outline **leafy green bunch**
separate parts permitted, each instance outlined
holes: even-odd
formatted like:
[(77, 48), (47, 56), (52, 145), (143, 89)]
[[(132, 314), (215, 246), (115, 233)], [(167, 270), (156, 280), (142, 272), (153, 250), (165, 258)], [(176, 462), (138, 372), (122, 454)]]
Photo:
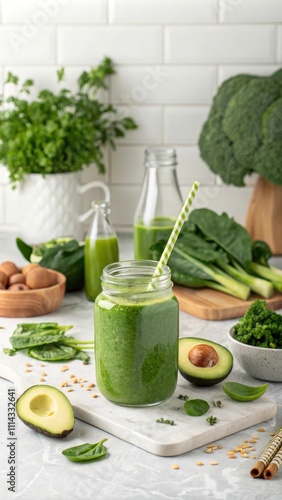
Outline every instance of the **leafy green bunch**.
[(264, 179), (275, 185), (282, 185), (282, 69), (267, 77), (261, 77), (253, 75), (241, 74), (226, 80), (219, 88), (214, 98), (207, 120), (204, 124), (199, 139), (200, 155), (213, 172), (219, 175), (225, 183), (240, 186), (244, 186), (244, 177), (255, 171)]
[[(124, 136), (127, 131), (138, 127), (131, 117), (118, 117), (118, 110), (111, 104), (105, 104), (98, 99), (97, 92), (101, 89), (107, 89), (107, 77), (115, 73), (111, 59), (105, 57), (101, 63), (95, 68), (82, 72), (78, 79), (78, 93), (72, 93), (69, 89), (61, 88), (56, 94), (49, 90), (41, 90), (33, 101), (27, 98), (31, 88), (35, 83), (31, 80), (27, 80), (20, 86), (18, 77), (9, 72), (6, 83), (13, 83), (18, 87), (17, 94), (6, 98), (2, 95), (0, 101), (0, 161), (7, 166), (11, 181), (14, 186), (23, 178), (24, 174), (35, 173), (44, 174), (71, 172), (82, 170), (83, 166), (87, 166), (91, 163), (95, 163), (100, 173), (105, 173), (105, 167), (102, 148), (109, 143), (115, 149), (115, 138)], [(64, 77), (64, 68), (57, 71), (58, 82), (62, 82)]]

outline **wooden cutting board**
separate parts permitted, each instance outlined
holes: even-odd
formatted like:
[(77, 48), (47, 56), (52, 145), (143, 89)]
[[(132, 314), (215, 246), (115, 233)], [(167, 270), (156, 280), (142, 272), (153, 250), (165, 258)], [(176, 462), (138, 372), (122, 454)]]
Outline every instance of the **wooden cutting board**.
[[(224, 320), (243, 316), (254, 300), (263, 298), (253, 293), (248, 300), (244, 301), (231, 296), (227, 294), (210, 289), (192, 289), (174, 285), (173, 291), (179, 302), (180, 310), (191, 314), (205, 320)], [(282, 294), (276, 291), (271, 299), (265, 299), (269, 309), (276, 310), (282, 308)]]

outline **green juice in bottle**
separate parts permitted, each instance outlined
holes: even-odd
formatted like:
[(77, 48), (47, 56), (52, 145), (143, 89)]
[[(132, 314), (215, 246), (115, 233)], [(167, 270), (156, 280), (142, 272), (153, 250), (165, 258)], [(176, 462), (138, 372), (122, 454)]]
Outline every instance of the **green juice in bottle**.
[(84, 258), (85, 280), (85, 293), (88, 300), (94, 301), (101, 291), (101, 278), (104, 267), (119, 260), (119, 255), (118, 240), (115, 232), (109, 220), (110, 208), (109, 202), (93, 202), (92, 207), (94, 211), (93, 220), (85, 240)]

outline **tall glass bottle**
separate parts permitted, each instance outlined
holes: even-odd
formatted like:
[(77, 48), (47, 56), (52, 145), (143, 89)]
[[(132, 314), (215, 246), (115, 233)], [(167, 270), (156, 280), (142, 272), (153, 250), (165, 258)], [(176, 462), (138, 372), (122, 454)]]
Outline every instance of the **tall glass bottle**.
[(88, 300), (94, 301), (102, 289), (101, 286), (101, 277), (103, 269), (106, 265), (119, 261), (119, 256), (118, 241), (117, 236), (112, 226), (109, 218), (110, 210), (110, 203), (107, 201), (98, 202), (94, 201), (91, 205), (93, 210), (93, 218), (86, 236), (85, 243), (84, 265), (85, 273), (85, 293)]
[(135, 259), (150, 259), (149, 247), (160, 239), (168, 239), (175, 223), (183, 204), (178, 182), (176, 169), (177, 161), (176, 149), (163, 147), (150, 147), (145, 150), (145, 172), (141, 192), (134, 219), (134, 251)]

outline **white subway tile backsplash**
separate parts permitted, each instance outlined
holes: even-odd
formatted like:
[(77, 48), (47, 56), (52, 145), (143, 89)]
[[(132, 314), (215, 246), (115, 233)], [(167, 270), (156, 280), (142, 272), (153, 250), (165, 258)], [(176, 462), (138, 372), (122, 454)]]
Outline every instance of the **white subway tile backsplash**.
[(277, 40), (278, 48), (277, 52), (278, 54), (278, 60), (281, 64), (282, 60), (282, 26), (279, 26), (278, 29), (278, 42)]
[(111, 191), (111, 221), (113, 225), (116, 229), (133, 228), (134, 215), (137, 205), (140, 193), (141, 186), (112, 186)]
[(94, 64), (106, 55), (110, 56), (116, 64), (123, 63), (130, 64), (143, 63), (147, 64), (160, 63), (162, 56), (162, 32), (160, 27), (98, 27), (82, 26), (78, 27), (74, 26), (62, 26), (58, 28), (58, 62), (61, 64)]
[(201, 128), (208, 115), (209, 108), (205, 106), (201, 107), (175, 107), (171, 106), (164, 109), (164, 140), (166, 143), (185, 144), (197, 144)]
[(205, 26), (165, 27), (165, 62), (170, 63), (253, 63), (255, 64), (275, 62), (275, 26), (264, 26), (260, 25), (256, 26), (235, 25), (221, 26)]
[(155, 24), (166, 23), (170, 24), (197, 23), (201, 23), (216, 22), (216, 6), (215, 2), (208, 0), (119, 0), (109, 0), (109, 22), (124, 24), (128, 23), (145, 24)]
[(111, 152), (111, 182), (114, 184), (120, 184), (125, 185), (132, 184), (141, 183), (143, 178), (144, 172), (144, 156), (145, 146), (127, 146), (119, 145), (117, 149)]
[[(229, 77), (242, 73), (268, 75), (279, 69), (282, 62), (282, 25), (282, 0), (1, 0), (2, 22), (0, 26), (0, 94), (9, 70), (22, 79), (32, 78), (36, 83), (30, 97), (34, 99), (40, 89), (47, 88), (55, 92), (59, 89), (56, 70), (65, 66), (65, 80), (62, 85), (76, 92), (77, 79), (83, 70), (94, 66), (106, 55), (112, 58), (117, 73), (109, 80), (109, 91), (98, 92), (97, 97), (104, 102), (112, 102), (118, 109), (118, 117), (133, 116), (140, 128), (128, 132), (125, 138), (116, 141), (117, 147), (115, 151), (105, 148), (106, 175), (99, 174), (94, 164), (80, 173), (82, 183), (100, 179), (109, 185), (111, 193), (112, 221), (117, 230), (132, 230), (133, 218), (140, 192), (144, 171), (144, 152), (147, 145), (161, 144), (176, 148), (178, 157), (177, 173), (183, 197), (187, 196), (193, 181), (198, 180), (201, 184), (194, 206), (206, 206), (220, 212), (226, 211), (243, 225), (256, 176), (252, 175), (246, 178), (246, 187), (238, 188), (224, 185), (201, 159), (197, 143), (202, 126), (208, 115), (212, 99), (219, 85)], [(11, 190), (7, 168), (0, 165), (0, 230), (16, 230), (17, 222), (18, 190)], [(83, 196), (83, 210), (87, 211), (95, 193), (91, 191)], [(9, 95), (15, 90), (11, 84), (4, 95)]]
[(70, 23), (75, 24), (106, 23), (107, 19), (107, 0), (2, 0), (2, 19), (4, 24), (19, 23), (27, 23), (35, 25), (58, 24), (66, 24)]
[(258, 22), (267, 23), (281, 23), (282, 19), (282, 4), (281, 0), (237, 0), (233, 1), (219, 0), (219, 14), (221, 22), (232, 23), (254, 23)]
[(0, 26), (0, 65), (9, 65), (16, 64), (20, 65), (33, 64), (55, 64), (55, 32), (53, 27), (44, 27), (38, 28), (32, 25), (9, 25), (9, 26)]
[(230, 78), (239, 74), (247, 74), (263, 76), (269, 76), (280, 68), (280, 65), (238, 65), (229, 66), (227, 65), (219, 67), (218, 80), (219, 85), (229, 78)]
[(205, 163), (200, 157), (199, 149), (198, 146), (176, 146), (178, 161), (177, 171), (179, 183), (182, 187), (182, 185), (192, 184), (195, 180), (199, 181), (201, 185), (206, 184), (213, 185), (214, 183), (215, 177), (209, 168)]
[(118, 139), (116, 144), (157, 144), (161, 142), (162, 138), (162, 111), (160, 107), (154, 106), (147, 107), (143, 106), (116, 106), (119, 110), (118, 116), (122, 117), (126, 116), (130, 116), (136, 121), (138, 128), (134, 130), (127, 131), (125, 138)]
[(167, 65), (165, 66), (118, 67), (117, 72), (112, 79), (112, 100), (120, 102), (121, 97), (126, 104), (134, 102), (138, 104), (142, 103), (165, 104), (205, 104), (210, 103), (216, 87), (216, 69), (212, 66), (190, 66), (184, 67)]

